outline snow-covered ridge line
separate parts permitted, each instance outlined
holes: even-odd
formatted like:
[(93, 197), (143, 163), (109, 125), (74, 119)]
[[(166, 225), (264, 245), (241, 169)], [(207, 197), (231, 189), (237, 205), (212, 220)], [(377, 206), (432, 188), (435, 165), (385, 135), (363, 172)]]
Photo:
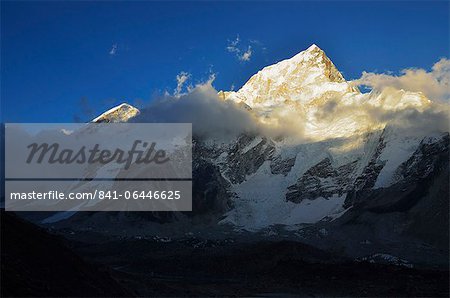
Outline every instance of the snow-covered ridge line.
[(93, 119), (91, 122), (125, 122), (134, 117), (138, 115), (140, 112), (138, 109), (126, 103), (123, 103), (110, 109), (103, 113), (99, 116)]

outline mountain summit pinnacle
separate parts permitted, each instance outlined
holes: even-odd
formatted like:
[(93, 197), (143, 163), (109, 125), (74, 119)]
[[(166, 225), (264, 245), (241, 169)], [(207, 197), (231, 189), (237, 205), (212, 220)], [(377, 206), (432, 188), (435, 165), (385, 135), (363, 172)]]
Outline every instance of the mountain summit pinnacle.
[(137, 116), (140, 112), (138, 109), (126, 103), (123, 103), (119, 105), (110, 109), (94, 119), (90, 122), (102, 123), (106, 122), (107, 123), (114, 122), (112, 123), (119, 122), (126, 122), (131, 118)]
[(328, 58), (325, 53), (320, 47), (315, 44), (313, 44), (305, 50), (297, 54), (293, 57), (291, 59), (296, 57), (298, 56), (302, 56), (302, 57), (311, 55), (311, 57), (310, 58), (322, 56), (324, 56)]
[(316, 44), (312, 44), (306, 51), (308, 52), (315, 51), (322, 51)]
[(315, 43), (307, 49), (290, 58), (266, 67), (250, 78), (248, 82), (237, 92), (225, 92), (223, 97), (239, 102), (244, 102), (251, 107), (270, 107), (283, 105), (286, 103), (294, 103), (307, 104), (323, 98), (332, 96), (341, 97), (345, 94), (359, 91), (348, 83), (323, 51)]

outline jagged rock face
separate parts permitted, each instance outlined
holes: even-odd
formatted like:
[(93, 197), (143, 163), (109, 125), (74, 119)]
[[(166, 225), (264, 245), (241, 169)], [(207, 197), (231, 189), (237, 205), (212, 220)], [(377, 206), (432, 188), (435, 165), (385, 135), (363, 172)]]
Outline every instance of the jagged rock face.
[(292, 168), (295, 164), (296, 158), (294, 157), (284, 159), (280, 156), (277, 156), (272, 159), (272, 161), (270, 165), (271, 173), (276, 175), (278, 174), (282, 174), (285, 176), (290, 172)]
[(244, 181), (247, 175), (255, 173), (265, 161), (271, 159), (274, 152), (274, 143), (265, 137), (241, 135), (230, 151), (227, 152), (226, 163), (224, 174), (232, 183), (240, 183)]
[(373, 154), (371, 159), (361, 175), (356, 179), (355, 184), (355, 190), (362, 190), (373, 187), (380, 172), (384, 165), (384, 161), (379, 160), (380, 155), (385, 147), (384, 137), (382, 133), (378, 140), (378, 144)]
[(208, 221), (216, 221), (223, 216), (223, 214), (232, 208), (232, 201), (231, 199), (233, 195), (230, 191), (230, 184), (221, 174), (219, 166), (216, 165), (214, 161), (217, 157), (218, 152), (216, 148), (210, 148), (203, 146), (201, 141), (195, 140), (193, 150), (193, 212), (185, 213), (191, 217), (204, 217), (199, 220)]
[(379, 134), (368, 133), (367, 139), (373, 139), (376, 145), (374, 149), (368, 151), (363, 155), (352, 161), (342, 165), (335, 167), (329, 157), (324, 159), (306, 171), (298, 180), (294, 185), (289, 186), (286, 195), (286, 200), (298, 203), (305, 199), (312, 200), (319, 197), (327, 198), (336, 195), (348, 194), (345, 206), (348, 207), (352, 205), (352, 200), (357, 192), (373, 188), (378, 177), (386, 162), (380, 159), (381, 154), (386, 145), (384, 138), (385, 131), (384, 130)]
[(383, 130), (379, 137), (377, 141), (377, 145), (374, 150), (371, 154), (369, 161), (360, 175), (355, 179), (347, 190), (348, 193), (346, 198), (345, 205), (346, 208), (350, 207), (355, 199), (359, 194), (364, 192), (368, 189), (373, 188), (377, 180), (380, 173), (384, 166), (386, 161), (380, 159), (380, 155), (381, 155), (386, 145), (384, 140), (384, 136), (385, 130)]
[(191, 217), (204, 217), (203, 220), (210, 221), (217, 221), (217, 218), (221, 218), (223, 214), (232, 208), (232, 203), (231, 199), (232, 195), (229, 190), (229, 184), (221, 175), (218, 167), (215, 165), (205, 160), (197, 162), (193, 172), (193, 212), (185, 213)]
[(405, 163), (401, 164), (395, 173), (394, 176), (395, 181), (407, 180), (411, 182), (426, 178), (434, 171), (435, 167), (438, 167), (440, 159), (445, 158), (445, 155), (448, 154), (449, 146), (449, 134), (445, 134), (440, 138), (425, 138), (421, 143), (419, 147), (409, 159)]
[(298, 181), (295, 185), (289, 186), (286, 195), (286, 200), (298, 203), (301, 201), (306, 199), (311, 200), (321, 197), (328, 198), (335, 194), (341, 195), (349, 190), (352, 185), (350, 176), (355, 169), (357, 161), (350, 162), (335, 169), (332, 165), (329, 158), (326, 158), (320, 162), (306, 172)]

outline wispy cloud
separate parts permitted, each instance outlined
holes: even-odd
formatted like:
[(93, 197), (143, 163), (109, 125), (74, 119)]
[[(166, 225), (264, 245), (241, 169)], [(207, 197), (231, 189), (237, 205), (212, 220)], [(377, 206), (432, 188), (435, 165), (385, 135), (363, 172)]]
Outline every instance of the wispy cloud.
[(175, 96), (179, 96), (180, 95), (184, 85), (190, 79), (191, 75), (191, 74), (187, 72), (182, 71), (176, 76), (177, 86), (174, 91)]
[(116, 43), (112, 45), (110, 50), (109, 53), (110, 56), (115, 56), (117, 53), (118, 48), (118, 44)]
[[(238, 34), (235, 39), (231, 40), (229, 40), (226, 49), (229, 52), (235, 54), (236, 58), (240, 61), (245, 62), (250, 61), (253, 53), (253, 48), (249, 45), (246, 46), (241, 44), (242, 43), (240, 38)], [(258, 44), (256, 43), (257, 41), (260, 45), (259, 41), (254, 40), (250, 40), (249, 42), (254, 44)]]
[(239, 50), (238, 45), (240, 41), (239, 35), (237, 35), (236, 39), (230, 41), (229, 39), (227, 49), (230, 52), (234, 53), (238, 53), (240, 52), (240, 48)]
[(267, 52), (267, 48), (261, 41), (254, 39), (250, 39), (249, 42), (251, 44), (258, 48), (260, 48), (263, 53)]
[(248, 46), (247, 51), (246, 51), (239, 56), (239, 59), (242, 61), (250, 61), (250, 60), (252, 54), (252, 50), (251, 46)]

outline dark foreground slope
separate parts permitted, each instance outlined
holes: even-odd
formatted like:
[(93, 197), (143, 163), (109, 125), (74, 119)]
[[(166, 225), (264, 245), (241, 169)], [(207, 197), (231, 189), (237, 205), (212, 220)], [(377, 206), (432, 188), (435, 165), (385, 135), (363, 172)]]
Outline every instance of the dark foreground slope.
[(211, 240), (196, 238), (190, 238), (175, 240), (156, 238), (120, 239), (113, 241), (90, 235), (83, 236), (79, 234), (72, 236), (73, 249), (94, 262), (115, 268), (118, 277), (125, 286), (132, 289), (137, 296), (273, 296), (369, 296), (390, 297), (395, 296), (448, 297), (448, 270), (439, 270), (412, 269), (406, 267), (358, 262), (294, 241), (237, 241), (233, 239)]
[(18, 296), (84, 296), (88, 297), (97, 296), (101, 297), (108, 296), (129, 296), (128, 292), (113, 279), (107, 269), (103, 269), (87, 263), (65, 246), (61, 238), (50, 234), (38, 227), (21, 219), (12, 213), (1, 211), (1, 297)]
[(2, 268), (2, 296), (152, 296), (276, 296), (401, 296), (448, 297), (448, 270), (421, 270), (389, 265), (361, 263), (294, 241), (238, 240), (233, 238), (218, 240), (209, 240), (193, 237), (181, 239), (132, 237), (128, 238), (107, 236), (91, 232), (58, 231), (66, 237), (53, 235), (44, 230), (24, 221), (13, 214), (2, 212)]

